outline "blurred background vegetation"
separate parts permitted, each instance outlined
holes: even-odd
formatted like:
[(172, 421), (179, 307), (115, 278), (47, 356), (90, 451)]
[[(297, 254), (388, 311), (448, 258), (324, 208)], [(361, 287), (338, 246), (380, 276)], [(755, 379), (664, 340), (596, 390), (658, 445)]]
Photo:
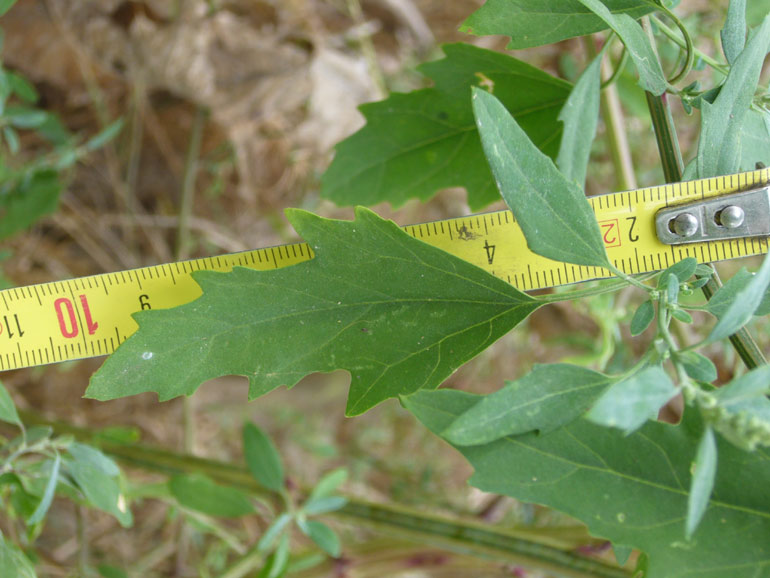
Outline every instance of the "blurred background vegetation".
[[(438, 45), (459, 40), (503, 51), (505, 37), (470, 37), (458, 32), (460, 23), (484, 2), (480, 0), (153, 0), (21, 0), (1, 19), (3, 68), (27, 81), (10, 101), (46, 111), (30, 128), (3, 134), (4, 181), (35, 166), (58, 175), (59, 207), (23, 232), (2, 241), (3, 286), (24, 285), (295, 241), (281, 210), (298, 206), (326, 216), (350, 218), (352, 211), (319, 198), (319, 177), (333, 156), (333, 145), (363, 124), (356, 105), (426, 85), (415, 66), (440, 55)], [(612, 557), (607, 545), (590, 540), (579, 525), (550, 510), (484, 494), (466, 485), (470, 466), (391, 401), (354, 420), (343, 418), (348, 378), (344, 373), (310, 376), (289, 393), (283, 388), (247, 405), (245, 380), (230, 378), (208, 383), (186, 405), (181, 399), (161, 404), (150, 394), (103, 403), (80, 398), (101, 359), (10, 372), (1, 376), (19, 408), (49, 418), (194, 455), (241, 463), (240, 428), (245, 420), (256, 422), (276, 440), (292, 485), (308, 487), (334, 467), (345, 466), (350, 474), (344, 489), (348, 496), (512, 528), (524, 527), (544, 541), (591, 556)], [(133, 497), (134, 528), (123, 529), (111, 516), (56, 499), (36, 546), (42, 576), (75, 576), (102, 565), (101, 575), (158, 576), (219, 576), (233, 559), (232, 544), (204, 526), (182, 525), (174, 507), (144, 496), (161, 476), (128, 467), (128, 495)], [(485, 393), (528, 371), (534, 363), (569, 359), (608, 367), (634, 352), (625, 328), (618, 325), (631, 315), (630, 292), (585, 303), (547, 307), (449, 379), (448, 386)], [(545, 570), (492, 559), (472, 558), (337, 520), (344, 553), (337, 562), (325, 561), (297, 576), (552, 576)], [(635, 187), (663, 182), (644, 97), (631, 72), (623, 72), (616, 84)], [(687, 0), (677, 8), (703, 53), (716, 56), (727, 0)], [(512, 54), (554, 74), (574, 81), (587, 61), (585, 42), (577, 39)], [(385, 204), (374, 209), (402, 224), (469, 214), (463, 190), (446, 190), (427, 203), (410, 202), (396, 211)], [(607, 144), (607, 126), (600, 124), (588, 177), (588, 194), (610, 192), (624, 186)], [(226, 526), (244, 545), (256, 541), (270, 521), (254, 515)], [(694, 150), (698, 114), (689, 117), (677, 103), (675, 111), (683, 151)], [(722, 379), (730, 378), (738, 362), (730, 351), (717, 344), (712, 352)], [(680, 52), (670, 43), (660, 43), (661, 56), (669, 71), (675, 69)], [(118, 136), (101, 146), (116, 129), (115, 120), (123, 122)], [(292, 551), (310, 548), (299, 539)]]

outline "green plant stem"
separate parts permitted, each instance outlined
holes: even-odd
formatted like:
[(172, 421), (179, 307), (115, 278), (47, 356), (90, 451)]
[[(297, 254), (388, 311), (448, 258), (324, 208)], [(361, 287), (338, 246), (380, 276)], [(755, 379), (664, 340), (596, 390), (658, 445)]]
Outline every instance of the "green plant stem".
[(81, 505), (75, 505), (76, 530), (78, 543), (78, 571), (81, 576), (86, 576), (88, 567), (89, 557), (89, 543), (87, 535), (86, 521), (87, 511), (85, 507)]
[(669, 183), (681, 181), (683, 161), (666, 93), (656, 96), (649, 92), (645, 92), (647, 102), (653, 126), (665, 180)]
[[(190, 140), (185, 161), (180, 202), (175, 253), (175, 260), (182, 260), (189, 257), (190, 237), (190, 229), (189, 225), (193, 207), (196, 179), (203, 134), (207, 117), (207, 112), (205, 108), (197, 105), (191, 131)], [(183, 450), (188, 454), (194, 453), (195, 441), (195, 418), (194, 401), (191, 396), (183, 396), (182, 403)], [(177, 539), (176, 566), (178, 571), (184, 571), (186, 564), (187, 553), (190, 540), (190, 529), (184, 518), (180, 518)]]
[(197, 106), (190, 135), (190, 141), (185, 162), (179, 212), (179, 218), (176, 243), (175, 260), (182, 260), (188, 258), (190, 242), (190, 229), (189, 224), (192, 213), (197, 173), (203, 133), (208, 114), (204, 107)]
[[(520, 564), (536, 564), (540, 567), (551, 569), (560, 575), (582, 578), (628, 578), (631, 574), (623, 569), (546, 544), (546, 539), (541, 543), (534, 540), (538, 530), (496, 528), (491, 525), (444, 518), (397, 506), (371, 503), (348, 496), (348, 505), (330, 514), (384, 532), (411, 539), (420, 543), (437, 545), (453, 551)], [(219, 483), (248, 492), (258, 497), (275, 500), (276, 496), (260, 486), (245, 467), (170, 451), (146, 445), (120, 443), (103, 438), (91, 430), (63, 422), (52, 422), (28, 411), (19, 411), (22, 420), (29, 424), (52, 426), (56, 433), (73, 435), (76, 439), (99, 446), (102, 450), (127, 465), (166, 474), (195, 473), (204, 474)]]
[(377, 59), (376, 51), (370, 34), (364, 30), (365, 20), (362, 8), (359, 0), (346, 0), (348, 10), (356, 26), (359, 30), (359, 42), (362, 53), (367, 64), (370, 77), (380, 97), (384, 98), (388, 94), (386, 83)]
[[(600, 92), (600, 105), (605, 126), (609, 148), (616, 176), (618, 190), (631, 190), (636, 188), (636, 183), (630, 151), (624, 128), (624, 117), (615, 83), (609, 85)], [(590, 59), (595, 58), (598, 53), (592, 36), (586, 36), (583, 41)], [(602, 78), (613, 75), (607, 70), (606, 60), (601, 63)]]
[[(189, 224), (192, 213), (198, 165), (204, 129), (208, 114), (204, 107), (197, 106), (191, 130), (190, 141), (185, 162), (181, 195), (175, 254), (175, 261), (183, 260), (189, 258), (190, 234)], [(192, 397), (184, 396), (183, 401), (183, 447), (186, 453), (192, 453), (195, 441), (194, 422), (194, 411)]]
[(599, 286), (561, 293), (556, 293), (536, 296), (538, 300), (546, 304), (564, 301), (577, 300), (598, 295), (615, 292), (631, 284), (640, 286), (646, 290), (651, 289), (641, 283), (655, 276), (658, 273), (648, 273), (634, 277), (628, 276), (621, 272), (622, 279), (608, 281)]
[[(749, 330), (745, 326), (729, 337), (729, 341), (736, 352), (740, 357), (747, 369), (751, 370), (767, 363), (766, 358)], [(708, 301), (713, 295), (722, 285), (716, 270), (708, 282), (701, 290)]]
[[(671, 85), (675, 84), (687, 76), (691, 70), (694, 62), (695, 50), (693, 42), (688, 30), (683, 23), (674, 12), (667, 8), (662, 2), (658, 2), (651, 0), (646, 0), (648, 4), (652, 5), (659, 11), (660, 11), (673, 21), (681, 33), (683, 38), (681, 42), (676, 43), (685, 50), (685, 62), (680, 70), (675, 76), (667, 81)], [(655, 22), (659, 22), (658, 18)]]
[[(646, 96), (655, 133), (666, 183), (681, 182), (683, 171), (683, 161), (666, 93), (657, 97), (647, 91)], [(752, 369), (767, 363), (765, 358), (755, 340), (747, 328), (743, 327), (728, 339), (748, 369)], [(708, 283), (701, 290), (708, 301), (722, 285), (715, 268), (714, 273), (709, 279)], [(649, 35), (649, 25), (645, 27)]]
[[(652, 16), (651, 18), (664, 35), (671, 40), (681, 48), (687, 50), (687, 43), (673, 30), (663, 23), (659, 18)], [(692, 51), (693, 55), (697, 57), (713, 69), (725, 76), (728, 74), (728, 68), (724, 65), (698, 49), (693, 47)]]
[(240, 578), (256, 571), (264, 562), (264, 556), (256, 546), (249, 550), (246, 554), (241, 557), (231, 566), (220, 575), (219, 578)]

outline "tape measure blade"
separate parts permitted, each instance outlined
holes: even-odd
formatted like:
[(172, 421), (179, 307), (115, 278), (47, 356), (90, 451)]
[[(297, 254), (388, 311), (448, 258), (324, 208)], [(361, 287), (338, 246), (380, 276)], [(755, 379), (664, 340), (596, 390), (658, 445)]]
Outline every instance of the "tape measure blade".
[(193, 272), (205, 270), (225, 272), (237, 265), (265, 271), (311, 259), (313, 254), (307, 244), (294, 244), (103, 274), (0, 291), (0, 371), (111, 354), (138, 326), (131, 315), (142, 310), (170, 308), (191, 302), (202, 292), (193, 277)]
[[(312, 252), (306, 244), (292, 244), (31, 286), (0, 291), (0, 371), (108, 354), (137, 329), (131, 314), (144, 309), (173, 307), (192, 301), (201, 293), (191, 274), (200, 270), (227, 271), (237, 265), (265, 271), (312, 259)], [(741, 174), (604, 195), (589, 198), (597, 219), (609, 258), (615, 266), (629, 274), (638, 274), (663, 269), (686, 257), (695, 257), (701, 262), (711, 262), (768, 252), (767, 239), (739, 239), (679, 246), (665, 245), (656, 238), (654, 215), (660, 208), (744, 190), (766, 184), (770, 178), (770, 169)], [(559, 263), (529, 252), (524, 235), (509, 210), (406, 226), (405, 230), (413, 236), (478, 266), (523, 290), (531, 290), (579, 282), (608, 276), (608, 272), (598, 268)]]

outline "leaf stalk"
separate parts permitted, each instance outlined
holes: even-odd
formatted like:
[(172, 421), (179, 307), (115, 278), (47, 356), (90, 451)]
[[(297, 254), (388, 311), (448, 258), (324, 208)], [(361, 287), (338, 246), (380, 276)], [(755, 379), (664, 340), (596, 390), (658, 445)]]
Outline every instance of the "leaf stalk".
[[(680, 182), (683, 174), (683, 162), (669, 103), (665, 93), (658, 97), (646, 91), (646, 96), (655, 133), (665, 179), (667, 183)], [(755, 340), (746, 327), (742, 328), (728, 339), (748, 369), (752, 369), (767, 363)], [(708, 301), (721, 286), (718, 274), (714, 268), (714, 273), (709, 279), (708, 283), (702, 287), (702, 292)], [(650, 34), (649, 25), (645, 23), (645, 27)], [(662, 23), (656, 20), (656, 24), (662, 27)]]

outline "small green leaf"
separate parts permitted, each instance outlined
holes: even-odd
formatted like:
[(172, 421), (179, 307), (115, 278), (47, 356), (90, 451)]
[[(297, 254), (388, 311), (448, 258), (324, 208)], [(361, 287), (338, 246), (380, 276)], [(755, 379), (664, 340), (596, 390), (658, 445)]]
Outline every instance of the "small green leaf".
[(124, 528), (132, 525), (132, 512), (128, 509), (116, 478), (105, 474), (99, 469), (87, 463), (65, 460), (65, 468), (80, 489), (83, 495), (89, 504), (114, 516)]
[(609, 427), (615, 427), (624, 431), (627, 435), (635, 431), (647, 421), (656, 419), (660, 408), (668, 402), (677, 392), (676, 388), (664, 370), (659, 366), (651, 366), (611, 385), (586, 415), (587, 419), (594, 423)]
[(770, 112), (764, 109), (751, 108), (746, 115), (739, 139), (741, 148), (740, 155), (739, 171), (754, 171), (758, 162), (770, 167)]
[(59, 118), (53, 114), (49, 114), (48, 119), (41, 126), (37, 128), (37, 133), (52, 143), (57, 146), (74, 146), (73, 136), (68, 129), (64, 126)]
[(749, 272), (744, 266), (727, 280), (722, 287), (717, 290), (706, 305), (706, 309), (713, 315), (718, 318), (722, 317), (732, 303), (736, 300), (736, 296), (738, 292), (744, 289), (754, 276), (754, 274)]
[(692, 290), (699, 289), (706, 285), (709, 281), (709, 277), (699, 277), (694, 280), (688, 283), (688, 287)]
[(744, 48), (746, 37), (746, 0), (729, 0), (725, 24), (720, 33), (723, 51), (729, 64), (733, 64), (735, 60)]
[(686, 525), (686, 538), (690, 539), (698, 526), (709, 504), (709, 500), (712, 493), (716, 476), (717, 464), (717, 448), (714, 433), (710, 427), (706, 427), (699, 443), (695, 459), (692, 465), (692, 476), (688, 503)]
[(288, 534), (284, 534), (281, 539), (275, 551), (270, 554), (267, 559), (265, 564), (259, 574), (257, 578), (279, 578), (285, 575), (288, 565), (290, 550), (290, 543)]
[(576, 182), (583, 188), (590, 155), (591, 145), (594, 139), (598, 122), (599, 108), (599, 98), (601, 81), (600, 66), (604, 53), (603, 49), (582, 73), (573, 88), (559, 115), (558, 119), (564, 123), (564, 129), (556, 162), (557, 167), (567, 178)]
[(632, 547), (619, 544), (612, 543), (613, 551), (617, 562), (619, 566), (625, 565), (633, 551)]
[(250, 498), (245, 494), (237, 489), (216, 484), (206, 476), (199, 474), (178, 475), (171, 478), (168, 483), (170, 492), (182, 506), (211, 516), (230, 517), (238, 517), (254, 513), (255, 508)]
[(6, 485), (18, 487), (23, 489), (23, 484), (20, 477), (15, 473), (11, 472), (7, 472), (0, 475), (0, 487)]
[(423, 388), (436, 388), (461, 365), (511, 330), (541, 303), (481, 269), (418, 240), (366, 209), (357, 209), (355, 222), (324, 219), (300, 210), (289, 211), (290, 220), (316, 253), (312, 260), (269, 272), (238, 268), (229, 273), (200, 272), (193, 274), (204, 290), (200, 299), (174, 309), (145, 311), (135, 314), (140, 329), (119, 347), (92, 379), (86, 395), (93, 398), (108, 399), (154, 390), (162, 400), (192, 393), (204, 381), (220, 375), (246, 375), (250, 382), (249, 398), (254, 398), (282, 385), (293, 385), (310, 372), (346, 369), (352, 374), (347, 413), (354, 416), (387, 399)]
[(412, 198), (426, 200), (442, 189), (450, 187), (466, 188), (468, 203), (472, 210), (478, 210), (499, 199), (493, 176), (489, 169), (476, 131), (470, 98), (471, 86), (494, 86), (494, 91), (530, 138), (546, 154), (553, 157), (557, 154), (562, 127), (557, 116), (570, 91), (571, 85), (511, 56), (465, 44), (449, 44), (442, 47), (446, 58), (420, 65), (419, 70), (434, 82), (434, 86), (405, 94), (393, 93), (383, 101), (363, 105), (360, 109), (367, 122), (363, 128), (337, 145), (334, 160), (321, 178), (321, 195), (340, 205), (373, 205), (384, 201), (399, 207)]
[[(766, 257), (757, 273), (740, 289), (735, 291), (729, 305), (724, 309), (717, 323), (705, 341), (712, 342), (729, 337), (749, 321), (760, 304), (763, 297), (770, 286), (770, 258)], [(770, 27), (767, 32), (770, 34)]]
[(672, 304), (674, 305), (678, 302), (679, 286), (679, 280), (676, 275), (672, 274), (667, 275), (669, 276), (662, 277), (663, 287), (665, 288), (667, 300), (668, 304)]
[(328, 497), (340, 487), (346, 480), (348, 476), (348, 471), (344, 468), (338, 468), (324, 475), (314, 487), (311, 492), (309, 499)]
[(28, 227), (43, 216), (55, 211), (57, 207), (60, 185), (57, 172), (50, 170), (42, 170), (22, 177), (18, 185), (7, 194), (0, 196), (0, 239), (6, 238)]
[(42, 125), (48, 119), (48, 113), (45, 111), (26, 107), (16, 106), (8, 106), (5, 111), (5, 115), (8, 123), (17, 128), (24, 129), (33, 129)]
[(291, 514), (284, 512), (275, 519), (263, 534), (257, 544), (257, 550), (264, 553), (271, 550), (276, 539), (287, 526), (292, 519)]
[(723, 386), (712, 392), (722, 406), (728, 408), (733, 405), (742, 405), (746, 403), (750, 403), (756, 398), (762, 398), (770, 393), (770, 365), (762, 365), (729, 382)]
[(302, 511), (307, 515), (317, 515), (338, 510), (344, 507), (348, 502), (347, 498), (340, 496), (329, 496), (325, 497), (308, 499), (302, 506)]
[(121, 118), (114, 121), (93, 137), (86, 141), (85, 146), (86, 150), (91, 151), (97, 150), (116, 137), (121, 131), (124, 125), (124, 120)]
[(700, 263), (696, 266), (695, 275), (699, 277), (711, 277), (714, 273), (714, 269), (709, 265)]
[(114, 461), (105, 455), (99, 450), (90, 446), (77, 442), (73, 442), (68, 449), (69, 452), (76, 461), (94, 467), (106, 475), (112, 477), (116, 477), (120, 475), (120, 470)]
[(674, 357), (678, 362), (682, 364), (688, 376), (695, 380), (712, 383), (717, 377), (717, 369), (713, 362), (708, 358), (695, 351), (686, 351), (682, 352), (675, 352)]
[(22, 423), (18, 414), (14, 403), (3, 383), (0, 381), (0, 420), (17, 425), (21, 427)]
[(484, 150), (502, 196), (513, 212), (531, 251), (554, 260), (590, 266), (606, 266), (608, 262), (598, 224), (591, 208), (579, 186), (562, 175), (550, 159), (538, 150), (501, 103), (492, 94), (477, 88), (473, 88), (473, 107)]
[(713, 421), (714, 429), (736, 446), (748, 451), (755, 451), (758, 445), (769, 445), (767, 434), (770, 430), (770, 400), (767, 396), (770, 391), (770, 365), (763, 365), (737, 378), (723, 387), (717, 389), (710, 393), (717, 402), (717, 415), (721, 417)]
[[(742, 291), (750, 281), (754, 278), (754, 274), (749, 272), (745, 267), (742, 267), (712, 296), (706, 306), (707, 310), (717, 318), (721, 318), (727, 310), (730, 304), (734, 302), (739, 291)], [(757, 316), (763, 316), (770, 313), (770, 287), (765, 292), (753, 314)]]
[(26, 78), (15, 72), (6, 70), (7, 80), (13, 93), (14, 93), (22, 100), (29, 104), (33, 104), (38, 101), (39, 96), (33, 84), (29, 82)]
[(657, 57), (648, 38), (639, 24), (629, 15), (623, 13), (613, 14), (600, 0), (579, 0), (579, 2), (596, 14), (620, 37), (624, 44), (628, 53), (635, 65), (640, 78), (639, 84), (645, 90), (655, 95), (659, 95), (666, 91), (667, 83)]
[[(607, 29), (607, 24), (577, 0), (498, 0), (487, 0), (483, 6), (475, 12), (462, 24), (461, 31), (476, 35), (503, 35), (511, 37), (507, 49), (519, 49), (555, 43), (569, 38), (587, 35)], [(654, 10), (654, 6), (643, 0), (603, 0), (606, 7), (614, 14), (624, 13), (636, 19)]]
[(647, 300), (640, 305), (635, 312), (631, 320), (630, 327), (630, 332), (632, 336), (637, 336), (644, 332), (649, 326), (653, 320), (655, 315), (655, 309), (652, 301)]
[(699, 140), (696, 164), (697, 178), (704, 178), (734, 173), (740, 162), (740, 135), (758, 83), (764, 60), (770, 46), (770, 14), (750, 38), (744, 49), (735, 60), (723, 85), (713, 104), (703, 101), (701, 115), (701, 131)]
[(746, 20), (748, 25), (753, 27), (760, 24), (763, 19), (770, 11), (770, 0), (753, 0), (746, 5)]
[(61, 462), (61, 456), (57, 453), (52, 463), (50, 474), (42, 497), (36, 509), (27, 520), (27, 525), (33, 525), (38, 523), (43, 520), (53, 500), (59, 479), (59, 473)]
[(679, 261), (667, 269), (660, 275), (660, 279), (663, 280), (667, 279), (669, 275), (674, 274), (681, 284), (685, 282), (696, 273), (698, 265), (697, 259), (689, 257)]
[(330, 527), (323, 523), (315, 520), (309, 520), (299, 524), (300, 529), (318, 545), (323, 550), (333, 558), (339, 557), (341, 552), (341, 545), (339, 539), (334, 531)]
[(686, 311), (682, 309), (676, 308), (671, 311), (672, 317), (677, 320), (683, 323), (689, 324), (693, 324), (693, 319), (691, 315)]
[(110, 565), (102, 564), (97, 567), (97, 569), (100, 575), (104, 578), (129, 578), (128, 574), (120, 568)]
[(243, 429), (243, 448), (245, 460), (250, 471), (256, 480), (268, 489), (277, 492), (282, 491), (285, 484), (283, 467), (280, 455), (272, 441), (264, 432), (252, 423), (245, 423)]
[(532, 372), (514, 382), (509, 382), (499, 391), (483, 397), (470, 409), (456, 419), (442, 435), (452, 443), (459, 445), (475, 445), (489, 442), (508, 435), (514, 435), (536, 430), (542, 433), (558, 428), (583, 414), (606, 388), (611, 380), (605, 375), (582, 367), (566, 364), (536, 365)]
[(18, 154), (20, 147), (20, 143), (18, 134), (13, 128), (9, 126), (5, 126), (2, 130), (5, 141), (11, 154), (14, 155)]
[[(38, 578), (34, 566), (27, 556), (13, 543), (6, 540), (0, 532), (0, 576), (11, 578)], [(2, 9), (3, 2), (0, 2), (0, 9)]]
[(0, 0), (0, 16), (4, 15), (16, 4), (17, 0)]

